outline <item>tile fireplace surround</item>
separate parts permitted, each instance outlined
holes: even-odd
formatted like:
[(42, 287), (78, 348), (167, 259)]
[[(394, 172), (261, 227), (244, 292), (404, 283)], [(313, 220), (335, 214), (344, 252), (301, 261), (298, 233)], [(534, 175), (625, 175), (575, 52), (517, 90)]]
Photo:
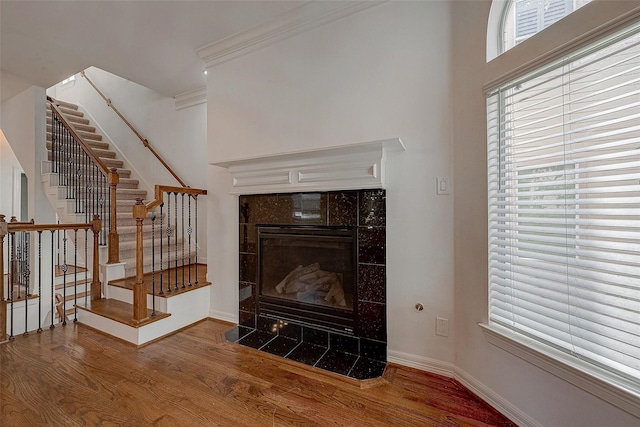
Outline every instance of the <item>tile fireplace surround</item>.
[[(228, 340), (273, 354), (357, 379), (368, 379), (381, 376), (386, 366), (386, 345), (387, 341), (386, 322), (386, 191), (382, 189), (319, 192), (239, 195), (239, 325), (227, 334)], [(352, 333), (324, 328), (259, 313), (257, 292), (258, 280), (258, 225), (293, 225), (354, 227), (357, 231), (357, 260), (356, 299), (353, 303), (356, 314)]]

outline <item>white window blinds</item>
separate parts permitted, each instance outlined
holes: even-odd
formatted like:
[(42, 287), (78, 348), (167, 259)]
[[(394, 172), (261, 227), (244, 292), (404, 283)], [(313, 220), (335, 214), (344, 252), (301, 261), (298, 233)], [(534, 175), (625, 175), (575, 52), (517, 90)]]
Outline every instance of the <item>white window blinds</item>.
[(489, 312), (490, 320), (629, 378), (640, 379), (640, 36), (636, 27), (624, 35), (576, 53), (560, 62), (499, 88), (488, 95), (489, 275)]
[(515, 28), (516, 34), (516, 43), (521, 41), (538, 32), (559, 20), (573, 11), (574, 0), (515, 0), (515, 14), (516, 24)]

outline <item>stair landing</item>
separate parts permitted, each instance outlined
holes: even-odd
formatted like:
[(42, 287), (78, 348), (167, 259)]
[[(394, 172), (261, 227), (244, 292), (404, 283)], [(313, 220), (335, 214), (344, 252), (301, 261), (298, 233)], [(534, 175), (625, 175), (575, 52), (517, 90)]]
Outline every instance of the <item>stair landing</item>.
[(76, 305), (79, 310), (85, 310), (125, 325), (135, 328), (139, 328), (170, 316), (171, 314), (167, 313), (163, 313), (156, 311), (155, 316), (151, 309), (147, 309), (147, 317), (139, 321), (132, 320), (132, 305), (119, 300), (103, 298)]
[[(207, 282), (207, 266), (203, 264), (191, 264), (193, 265), (181, 266), (153, 273), (150, 272), (145, 274), (143, 279), (146, 287), (146, 294), (167, 298), (197, 289), (204, 286), (208, 286), (212, 283)], [(131, 290), (136, 282), (136, 277), (128, 277), (126, 278), (109, 281), (108, 285), (124, 289)], [(154, 292), (153, 285), (154, 279), (156, 284)], [(159, 288), (161, 283), (163, 289)]]
[[(180, 267), (160, 272), (145, 274), (144, 279), (147, 292), (147, 309), (148, 317), (139, 322), (133, 321), (133, 293), (134, 277), (110, 281), (103, 289), (107, 298), (100, 299), (86, 304), (78, 305), (78, 321), (86, 325), (137, 345), (143, 345), (211, 316), (209, 307), (211, 283), (206, 281), (207, 265), (198, 264), (197, 269), (198, 284), (195, 283), (196, 265)], [(162, 275), (165, 288), (162, 295), (157, 288), (155, 296), (152, 292), (151, 282), (154, 274), (157, 285)], [(175, 278), (182, 280), (183, 274), (186, 282), (183, 289), (181, 280), (178, 284), (178, 290), (175, 290)], [(166, 287), (168, 276), (171, 275), (172, 292), (167, 292)], [(157, 315), (151, 316), (153, 306)], [(191, 287), (188, 281), (191, 272)]]

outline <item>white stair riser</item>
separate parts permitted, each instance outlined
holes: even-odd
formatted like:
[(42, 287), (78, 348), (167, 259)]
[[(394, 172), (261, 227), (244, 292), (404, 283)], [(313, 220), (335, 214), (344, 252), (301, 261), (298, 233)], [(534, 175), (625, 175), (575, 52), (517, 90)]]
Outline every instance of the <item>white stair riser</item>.
[[(82, 309), (78, 309), (78, 321), (91, 327), (108, 333), (119, 338), (137, 345), (141, 345), (174, 332), (208, 317), (210, 300), (210, 285), (167, 298), (167, 311), (171, 316), (138, 328), (131, 327), (97, 315)], [(160, 305), (160, 298), (156, 296), (156, 302)], [(147, 308), (152, 308), (150, 303)], [(157, 304), (156, 310), (160, 311)]]

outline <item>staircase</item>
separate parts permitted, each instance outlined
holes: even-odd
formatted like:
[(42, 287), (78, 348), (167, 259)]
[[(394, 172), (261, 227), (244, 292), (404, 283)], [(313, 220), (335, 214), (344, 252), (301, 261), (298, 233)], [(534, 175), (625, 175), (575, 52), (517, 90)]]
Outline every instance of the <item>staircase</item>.
[[(169, 292), (153, 294), (150, 287), (146, 290), (147, 306), (156, 308), (156, 314), (140, 322), (131, 322), (131, 307), (134, 303), (133, 286), (136, 273), (136, 241), (137, 225), (132, 211), (137, 199), (147, 199), (147, 190), (140, 188), (140, 181), (132, 177), (132, 171), (96, 130), (94, 126), (77, 105), (57, 100), (56, 105), (58, 110), (107, 168), (116, 168), (119, 178), (116, 193), (116, 220), (119, 239), (119, 260), (124, 266), (124, 275), (122, 279), (104, 283), (102, 288), (106, 298), (92, 301), (88, 292), (81, 283), (74, 289), (73, 281), (64, 285), (57, 273), (55, 294), (59, 311), (55, 317), (66, 316), (73, 321), (74, 305), (78, 301), (78, 321), (138, 345), (160, 337), (208, 316), (210, 283), (206, 282), (206, 266), (196, 267), (196, 276), (200, 278), (200, 282), (179, 291), (175, 282), (176, 289)], [(171, 211), (171, 218), (166, 218), (167, 212), (157, 209), (157, 213), (149, 212), (144, 220), (143, 231), (143, 243), (145, 284), (151, 283), (153, 276), (158, 277), (160, 266), (157, 260), (152, 274), (152, 252), (160, 253), (161, 236), (172, 235), (171, 252), (164, 248), (163, 269), (175, 267), (174, 271), (190, 269), (190, 260), (195, 259), (197, 248), (183, 243), (182, 238), (176, 231), (175, 209)], [(48, 162), (43, 162), (42, 179), (45, 192), (56, 212), (61, 223), (86, 223), (82, 194), (73, 194), (73, 188), (63, 185), (59, 174), (53, 172), (52, 135), (54, 128), (51, 117), (51, 108), (47, 102), (47, 121), (46, 144), (48, 152)], [(76, 189), (91, 185), (91, 178), (82, 176), (76, 179)], [(81, 265), (68, 268), (82, 273), (82, 280), (91, 281), (89, 272)], [(62, 158), (72, 158), (75, 154), (74, 149), (62, 143)], [(100, 255), (100, 264), (107, 263), (107, 247), (103, 246)], [(155, 240), (152, 240), (152, 219), (155, 215)], [(130, 320), (118, 320), (121, 315)], [(77, 241), (79, 248), (85, 241)], [(162, 277), (166, 276), (173, 273), (165, 272)], [(67, 281), (71, 280), (67, 271)]]
[[(74, 127), (77, 132), (109, 168), (116, 168), (120, 178), (116, 191), (117, 209), (117, 221), (120, 246), (120, 262), (125, 264), (125, 277), (135, 276), (136, 268), (136, 223), (132, 213), (132, 208), (138, 198), (145, 200), (147, 196), (147, 191), (139, 188), (139, 180), (131, 178), (131, 170), (126, 168), (124, 162), (118, 159), (115, 151), (109, 149), (109, 144), (102, 141), (102, 135), (96, 133), (96, 129), (80, 110), (77, 105), (57, 100), (60, 109), (64, 116)], [(84, 216), (75, 214), (76, 204), (76, 199), (67, 198), (67, 190), (64, 185), (59, 185), (53, 173), (43, 174), (43, 180), (51, 203), (55, 207), (61, 222), (84, 222)], [(151, 214), (144, 222), (144, 265), (145, 271), (150, 271), (152, 266), (151, 251), (152, 244), (151, 237)], [(52, 160), (51, 142), (52, 130), (50, 108), (47, 103), (47, 138), (46, 143), (49, 161)], [(179, 239), (177, 260), (182, 261), (182, 243)], [(172, 255), (165, 263), (175, 264), (176, 256)], [(159, 250), (158, 242), (155, 249)], [(183, 257), (188, 258), (189, 252)], [(160, 219), (157, 215), (158, 225)]]

